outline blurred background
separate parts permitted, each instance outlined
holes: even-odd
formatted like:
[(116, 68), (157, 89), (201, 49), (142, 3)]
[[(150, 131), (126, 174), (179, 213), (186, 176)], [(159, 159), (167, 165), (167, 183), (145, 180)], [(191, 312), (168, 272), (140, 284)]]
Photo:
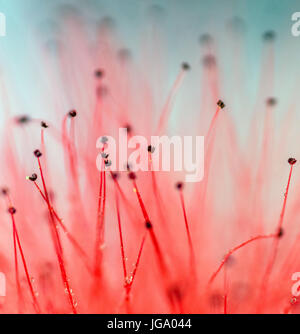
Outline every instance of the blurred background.
[[(110, 18), (117, 30), (122, 43), (136, 55), (141, 53), (149, 20), (159, 26), (164, 47), (164, 65), (168, 72), (169, 82), (165, 83), (166, 91), (173, 81), (179, 65), (182, 61), (188, 61), (194, 70), (190, 76), (175, 107), (175, 111), (172, 115), (172, 121), (176, 122), (178, 111), (183, 105), (187, 112), (193, 115), (194, 109), (192, 102), (193, 96), (198, 93), (194, 88), (199, 86), (200, 68), (200, 52), (199, 37), (206, 33), (213, 37), (220, 66), (222, 89), (227, 102), (235, 96), (232, 90), (234, 47), (227, 37), (234, 32), (234, 40), (241, 38), (243, 49), (239, 57), (243, 63), (241, 77), (247, 90), (246, 97), (238, 107), (231, 110), (242, 126), (251, 115), (253, 106), (251, 102), (257, 93), (259, 77), (262, 69), (262, 35), (265, 31), (272, 30), (276, 32), (275, 55), (275, 79), (274, 94), (281, 100), (280, 109), (281, 114), (288, 106), (288, 102), (298, 86), (298, 56), (300, 52), (300, 38), (291, 36), (291, 14), (300, 10), (299, 0), (214, 0), (208, 1), (196, 0), (63, 0), (40, 1), (36, 0), (0, 0), (0, 11), (6, 15), (7, 36), (0, 38), (0, 74), (4, 74), (12, 112), (14, 114), (27, 114), (38, 116), (46, 112), (39, 92), (47, 90), (47, 72), (40, 63), (42, 57), (38, 51), (42, 42), (55, 48), (55, 41), (65, 42), (60, 35), (60, 26), (65, 14), (76, 11), (83, 17), (86, 28), (90, 33), (86, 37), (93, 40), (96, 26), (104, 18)], [(5, 108), (2, 97), (0, 101), (0, 123), (3, 123)]]

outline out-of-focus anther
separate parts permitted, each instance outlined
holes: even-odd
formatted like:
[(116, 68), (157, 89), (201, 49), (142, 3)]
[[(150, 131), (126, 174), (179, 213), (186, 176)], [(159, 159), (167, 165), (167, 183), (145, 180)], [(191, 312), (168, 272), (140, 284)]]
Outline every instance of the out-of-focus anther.
[(240, 33), (244, 33), (246, 30), (246, 25), (244, 21), (241, 17), (234, 16), (234, 17), (229, 20), (227, 24), (227, 27), (232, 30), (231, 31)]
[(115, 180), (119, 178), (119, 173), (115, 172), (112, 172), (111, 175), (111, 177)]
[(5, 196), (8, 194), (8, 188), (4, 187), (2, 188), (1, 189), (1, 194)]
[(100, 22), (100, 26), (103, 30), (104, 29), (110, 30), (114, 28), (116, 24), (115, 19), (109, 16), (106, 16), (102, 18)]
[(228, 267), (232, 266), (235, 262), (235, 257), (234, 259), (233, 255), (231, 255), (227, 257), (224, 264)]
[(103, 78), (104, 74), (104, 71), (101, 69), (97, 69), (95, 72), (95, 77), (99, 79), (102, 78)]
[(105, 136), (101, 137), (101, 142), (102, 144), (106, 144), (108, 140), (109, 139)]
[(17, 123), (21, 124), (25, 124), (31, 121), (31, 118), (27, 115), (22, 115), (18, 117), (17, 116), (16, 122), (17, 120)]
[(276, 33), (274, 31), (270, 30), (268, 31), (266, 31), (263, 35), (263, 40), (266, 41), (274, 41), (276, 37)]
[(134, 172), (130, 172), (128, 175), (129, 179), (134, 180), (136, 179), (136, 174)]
[(181, 66), (182, 66), (182, 69), (186, 71), (190, 70), (191, 67), (190, 66), (187, 62), (183, 62)]
[(274, 106), (278, 103), (277, 102), (276, 98), (272, 97), (271, 97), (267, 99), (266, 102), (268, 106)]
[(123, 48), (118, 51), (118, 56), (121, 61), (125, 61), (130, 59), (132, 55), (130, 50), (126, 48)]
[(148, 229), (152, 229), (153, 226), (152, 225), (150, 221), (146, 221), (145, 224), (146, 228)]
[(212, 36), (207, 33), (204, 34), (199, 37), (199, 43), (205, 45), (211, 44), (213, 39), (212, 40)]
[(177, 182), (175, 185), (176, 189), (181, 190), (183, 189), (183, 183), (181, 182)]

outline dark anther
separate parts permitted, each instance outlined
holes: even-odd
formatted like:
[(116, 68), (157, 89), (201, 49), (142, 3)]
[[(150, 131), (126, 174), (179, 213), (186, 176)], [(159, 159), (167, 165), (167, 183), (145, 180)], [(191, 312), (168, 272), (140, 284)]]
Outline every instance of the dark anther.
[(190, 66), (187, 62), (183, 62), (182, 65), (182, 69), (186, 71), (189, 70), (190, 70)]
[(206, 33), (206, 34), (201, 35), (199, 38), (200, 45), (201, 44), (206, 45), (211, 43), (212, 42), (212, 38), (211, 35), (210, 35)]
[(110, 167), (112, 164), (111, 160), (104, 160), (105, 165), (106, 167)]
[(35, 157), (39, 158), (40, 156), (41, 158), (42, 154), (39, 150), (35, 150), (34, 153)]
[(68, 111), (70, 112), (68, 113), (70, 117), (76, 117), (77, 113), (76, 110), (70, 110), (72, 111)]
[(101, 155), (103, 159), (107, 159), (109, 156), (109, 154), (104, 152), (102, 153), (101, 154)]
[(284, 234), (284, 230), (281, 228), (280, 227), (277, 233), (277, 237), (279, 238), (283, 236)]
[(218, 100), (217, 104), (222, 110), (225, 106), (225, 105), (223, 101), (222, 100)]
[(266, 102), (267, 104), (267, 105), (271, 106), (275, 106), (277, 104), (277, 100), (273, 97), (269, 97), (271, 98), (268, 98)]
[(116, 172), (113, 172), (112, 171), (111, 176), (115, 181), (119, 176), (120, 175)]
[(128, 171), (132, 170), (131, 169), (131, 166), (128, 162), (126, 165), (127, 172)]
[(145, 224), (146, 228), (148, 229), (152, 229), (152, 225), (150, 221), (146, 221)]
[(131, 133), (132, 132), (132, 128), (131, 125), (127, 124), (126, 123), (125, 127), (128, 133)]
[(149, 145), (147, 148), (148, 152), (150, 153), (154, 153), (155, 149), (153, 146)]
[(130, 50), (126, 48), (123, 48), (118, 51), (118, 56), (120, 59), (120, 60), (124, 61), (130, 59), (131, 55), (131, 51)]
[(17, 121), (19, 124), (23, 124), (28, 123), (31, 119), (30, 117), (26, 115), (21, 115), (23, 116), (19, 116), (17, 119)]
[(41, 121), (41, 127), (46, 128), (48, 128), (48, 124), (43, 121)]
[(290, 165), (293, 165), (298, 161), (294, 158), (290, 158), (289, 157), (288, 162)]
[(29, 177), (27, 178), (32, 181), (33, 181), (33, 182), (37, 180), (37, 175), (38, 174), (34, 173)]
[(130, 172), (128, 175), (129, 179), (134, 180), (136, 179), (136, 174), (134, 172)]
[(152, 4), (148, 9), (148, 12), (151, 18), (156, 20), (159, 19), (161, 19), (160, 20), (164, 18), (166, 14), (166, 9), (160, 5), (156, 4)]
[(113, 18), (109, 16), (106, 16), (102, 18), (100, 22), (100, 26), (103, 28), (107, 29), (111, 29), (115, 26), (115, 22), (114, 18)]
[(270, 31), (266, 31), (263, 35), (263, 39), (266, 41), (273, 41), (275, 39), (276, 35), (277, 34), (273, 31), (269, 30)]
[(225, 265), (229, 267), (233, 265), (235, 261), (235, 258), (231, 255), (228, 257), (226, 257)]
[(97, 78), (102, 78), (104, 75), (104, 71), (100, 69), (97, 69), (95, 72), (96, 79)]
[(101, 142), (102, 144), (106, 144), (108, 140), (109, 139), (105, 136), (101, 137)]
[(8, 210), (9, 213), (11, 214), (15, 214), (16, 213), (16, 209), (14, 207), (10, 207)]
[(8, 189), (4, 187), (4, 188), (1, 189), (2, 196), (3, 194), (5, 197), (8, 193)]
[(241, 18), (236, 16), (229, 20), (227, 25), (230, 30), (231, 28), (233, 32), (241, 32), (241, 33), (245, 32), (246, 28), (246, 26), (244, 20)]
[(183, 183), (181, 182), (177, 182), (176, 185), (175, 185), (178, 190), (181, 190), (183, 187)]

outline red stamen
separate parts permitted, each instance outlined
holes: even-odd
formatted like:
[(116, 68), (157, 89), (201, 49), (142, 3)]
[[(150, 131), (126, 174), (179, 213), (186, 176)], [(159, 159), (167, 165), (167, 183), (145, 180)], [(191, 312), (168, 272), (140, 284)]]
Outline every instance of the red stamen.
[(124, 281), (125, 281), (127, 277), (126, 262), (125, 253), (124, 248), (122, 231), (120, 215), (119, 202), (118, 194), (117, 192), (117, 188), (115, 188), (115, 198), (117, 214), (118, 224), (119, 233), (120, 243), (121, 252), (123, 268), (124, 276)]
[(134, 187), (133, 189), (137, 196), (139, 204), (143, 214), (145, 221), (150, 221), (150, 219), (146, 209), (143, 201), (137, 186), (137, 184), (135, 180), (136, 179), (132, 179), (133, 187)]
[(16, 244), (16, 240), (19, 249), (24, 269), (26, 276), (27, 282), (29, 287), (33, 302), (33, 305), (37, 313), (40, 313), (40, 309), (39, 304), (36, 298), (35, 292), (34, 292), (30, 277), (27, 266), (25, 258), (21, 244), (17, 230), (15, 222), (14, 213), (10, 213), (11, 218), (13, 227), (14, 241), (14, 245), (16, 269), (17, 283), (18, 291), (20, 288), (20, 284), (18, 276), (17, 253)]
[(145, 233), (142, 240), (139, 250), (136, 262), (135, 261), (134, 269), (133, 269), (131, 277), (128, 279), (125, 286), (127, 291), (127, 295), (129, 295), (130, 291), (131, 291), (132, 285), (134, 281), (136, 274), (140, 261), (141, 257), (145, 242), (147, 235), (147, 233)]
[(16, 283), (18, 296), (19, 307), (20, 313), (21, 311), (21, 304), (23, 304), (23, 296), (20, 283), (19, 272), (18, 265), (17, 248), (16, 235), (14, 225), (13, 226), (13, 234), (14, 252), (15, 272)]
[(256, 240), (270, 238), (274, 238), (278, 236), (275, 234), (271, 234), (269, 235), (259, 235), (255, 237), (251, 238), (237, 246), (229, 251), (225, 256), (217, 270), (213, 273), (209, 281), (209, 284), (211, 284), (214, 280), (226, 262), (231, 255), (238, 250), (248, 244)]
[(100, 272), (100, 266), (102, 258), (102, 249), (100, 249), (101, 245), (103, 244), (104, 234), (104, 222), (105, 212), (106, 190), (106, 174), (104, 170), (104, 160), (102, 163), (102, 169), (100, 173), (100, 179), (99, 196), (98, 200), (97, 219), (96, 231), (95, 254), (95, 268), (94, 268), (96, 276), (99, 276)]
[(155, 133), (158, 134), (163, 130), (166, 125), (170, 113), (172, 101), (185, 75), (186, 71), (183, 69), (181, 69), (174, 83), (168, 96), (165, 104), (162, 110), (158, 124), (157, 128)]
[[(51, 205), (51, 209), (55, 218), (61, 227), (67, 237), (74, 247), (74, 248), (82, 258), (89, 271), (92, 272), (92, 270), (88, 264), (89, 259), (86, 253), (82, 248), (73, 235), (72, 235), (64, 224), (62, 219), (59, 217), (57, 213)], [(34, 181), (34, 184), (37, 189), (42, 197), (45, 201), (47, 203), (46, 197), (44, 195), (38, 184)]]
[(195, 259), (195, 255), (192, 240), (191, 236), (188, 222), (187, 217), (184, 199), (183, 193), (181, 188), (179, 192), (179, 193), (181, 205), (183, 212), (185, 224), (186, 232), (187, 234), (190, 251), (190, 257), (191, 267), (193, 274), (196, 274), (195, 270), (196, 268)]
[(155, 251), (161, 269), (163, 273), (166, 273), (166, 267), (162, 254), (158, 241), (155, 234), (153, 230), (152, 224), (150, 222), (149, 216), (146, 209), (143, 201), (137, 186), (136, 180), (133, 177), (132, 182), (134, 187), (134, 191), (137, 195), (138, 201), (143, 214), (144, 218), (146, 222), (146, 227), (148, 223), (152, 226), (148, 228), (150, 234), (151, 240), (154, 246)]
[(43, 186), (44, 190), (44, 192), (50, 216), (50, 228), (52, 233), (53, 239), (54, 244), (58, 261), (62, 278), (65, 287), (67, 291), (68, 297), (72, 310), (74, 314), (77, 314), (77, 312), (69, 284), (67, 276), (63, 258), (63, 252), (58, 231), (55, 224), (52, 210), (51, 209), (48, 192), (44, 178), (42, 167), (40, 161), (40, 157), (37, 157), (38, 163), (39, 168)]
[[(290, 185), (293, 167), (296, 162), (296, 160), (292, 158), (290, 159), (289, 160), (290, 166), (290, 170), (287, 184), (286, 189), (284, 196), (284, 199), (277, 228), (277, 237), (274, 241), (273, 249), (272, 250), (272, 254), (267, 266), (265, 273), (263, 277), (261, 289), (261, 295), (263, 295), (266, 293), (269, 280), (276, 258), (278, 250), (278, 247), (282, 230), (287, 200)], [(294, 160), (291, 164), (290, 160)]]

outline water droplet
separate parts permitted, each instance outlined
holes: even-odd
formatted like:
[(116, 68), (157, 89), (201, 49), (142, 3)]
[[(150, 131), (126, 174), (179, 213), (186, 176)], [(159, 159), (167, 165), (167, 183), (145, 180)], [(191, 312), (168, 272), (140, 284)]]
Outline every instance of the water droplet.
[(131, 284), (133, 279), (133, 276), (128, 276), (130, 277), (126, 277), (125, 282), (127, 284)]

